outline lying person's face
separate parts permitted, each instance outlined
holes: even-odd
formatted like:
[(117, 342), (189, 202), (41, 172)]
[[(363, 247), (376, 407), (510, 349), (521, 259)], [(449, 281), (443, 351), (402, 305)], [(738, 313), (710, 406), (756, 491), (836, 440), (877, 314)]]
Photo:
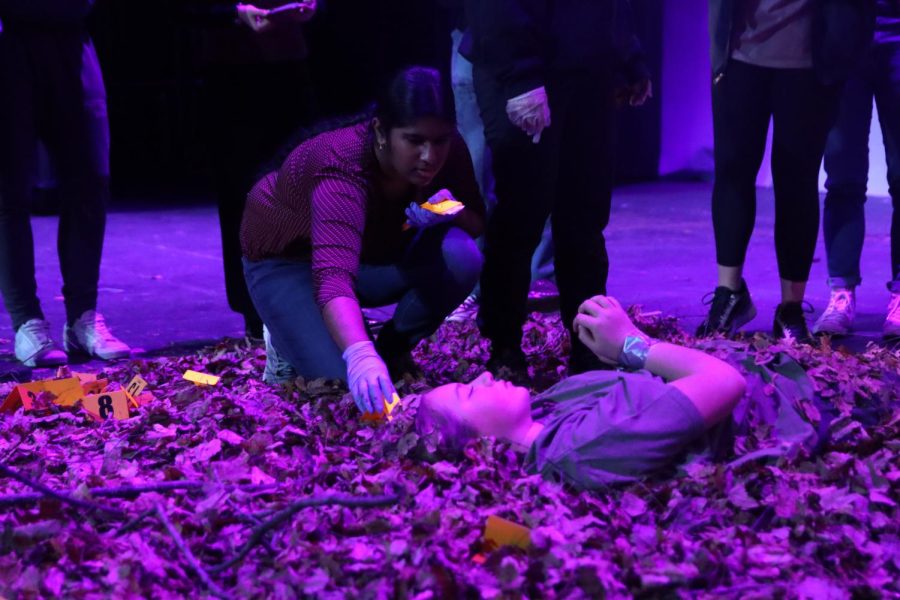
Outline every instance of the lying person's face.
[(459, 421), (483, 435), (508, 438), (510, 433), (520, 427), (525, 420), (530, 420), (530, 394), (528, 390), (503, 380), (495, 380), (489, 372), (485, 372), (468, 384), (453, 383), (438, 387), (423, 395), (422, 403), (431, 409), (445, 414), (449, 418)]
[(410, 126), (390, 129), (389, 140), (391, 165), (398, 174), (416, 186), (424, 186), (430, 183), (444, 165), (448, 155), (454, 127), (449, 123), (435, 117), (425, 117), (417, 120)]

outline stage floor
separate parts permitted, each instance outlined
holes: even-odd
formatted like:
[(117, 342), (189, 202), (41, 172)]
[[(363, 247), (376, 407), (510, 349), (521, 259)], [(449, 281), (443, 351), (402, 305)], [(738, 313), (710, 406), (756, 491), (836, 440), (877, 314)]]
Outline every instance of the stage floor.
[[(173, 206), (169, 200), (113, 209), (109, 216), (102, 269), (99, 308), (116, 334), (135, 348), (134, 356), (184, 353), (226, 337), (243, 336), (243, 320), (229, 309), (225, 298), (221, 259), (221, 242), (215, 205)], [(608, 292), (627, 304), (635, 303), (679, 317), (683, 326), (693, 330), (706, 313), (701, 298), (715, 287), (715, 258), (710, 211), (711, 185), (699, 183), (652, 183), (618, 188), (614, 194), (612, 219), (606, 233), (611, 265)], [(863, 255), (863, 284), (858, 291), (857, 333), (840, 342), (852, 349), (862, 349), (868, 341), (878, 341), (889, 296), (884, 284), (890, 278), (890, 199), (876, 196), (867, 203), (867, 237)], [(774, 210), (771, 190), (761, 189), (759, 195), (756, 231), (750, 245), (745, 276), (760, 313), (747, 330), (770, 331), (779, 288), (773, 241)], [(32, 221), (36, 243), (37, 279), (44, 310), (60, 340), (64, 317), (56, 244), (56, 217), (34, 217)], [(827, 305), (828, 294), (824, 247), (820, 238), (806, 298), (816, 310), (809, 316), (811, 324)], [(33, 374), (22, 371), (13, 358), (13, 332), (4, 309), (0, 315), (0, 377), (26, 379)]]

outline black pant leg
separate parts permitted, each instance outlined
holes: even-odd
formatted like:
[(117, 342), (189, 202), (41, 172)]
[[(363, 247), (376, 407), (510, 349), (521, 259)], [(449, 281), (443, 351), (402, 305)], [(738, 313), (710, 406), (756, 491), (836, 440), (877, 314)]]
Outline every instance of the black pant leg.
[[(506, 113), (506, 97), (493, 74), (476, 66), (474, 72), (475, 89), (484, 124), (486, 139), (492, 154), (497, 205), (487, 226), (484, 243), (485, 261), (481, 279), (481, 302), (478, 319), (482, 334), (493, 342), (495, 347), (520, 346), (522, 329), (527, 313), (526, 307), (530, 278), (530, 263), (552, 205), (552, 185), (556, 177), (556, 152), (560, 130), (553, 125), (544, 130), (540, 144), (533, 144), (531, 138), (511, 123)], [(556, 101), (550, 90), (551, 112)]]
[(0, 290), (14, 330), (32, 318), (43, 318), (37, 295), (33, 236), (29, 216), (30, 200), (35, 174), (35, 158), (37, 138), (36, 119), (39, 108), (35, 94), (35, 84), (28, 40), (13, 32), (8, 31), (0, 36)]
[(712, 86), (714, 137), (715, 179), (712, 198), (712, 212), (718, 264), (735, 267), (743, 265), (756, 217), (756, 178), (764, 156), (771, 109), (769, 95), (771, 70), (731, 60), (724, 77)]
[(45, 89), (49, 97), (48, 111), (40, 126), (40, 133), (46, 144), (57, 171), (62, 199), (57, 245), (63, 282), (63, 292), (68, 322), (73, 322), (85, 312), (96, 308), (107, 208), (109, 200), (109, 130), (105, 88), (95, 50), (87, 34), (58, 36), (41, 53), (40, 67), (46, 80)]
[(842, 86), (825, 86), (819, 83), (812, 69), (785, 69), (776, 71), (772, 88), (773, 108), (773, 126), (772, 172), (775, 196), (775, 242), (780, 278), (792, 281), (807, 281), (813, 260), (819, 224), (819, 205), (818, 176), (828, 134), (836, 119)]
[(248, 65), (220, 65), (207, 72), (203, 96), (205, 120), (203, 130), (209, 147), (221, 229), (225, 283), (229, 307), (252, 320), (258, 319), (244, 279), (239, 234), (247, 194), (260, 174), (261, 166), (271, 159), (283, 142), (287, 140), (297, 127), (312, 120), (315, 109), (306, 64), (299, 62)]
[(609, 221), (614, 167), (614, 109), (612, 87), (609, 77), (599, 76), (582, 76), (561, 82), (558, 86), (566, 89), (564, 96), (567, 103), (554, 119), (553, 125), (561, 128), (562, 137), (559, 147), (559, 173), (551, 219), (555, 253), (555, 271), (560, 294), (561, 314), (565, 327), (570, 331), (574, 357), (586, 350), (570, 329), (579, 305), (588, 298), (605, 293), (609, 264), (603, 232)]

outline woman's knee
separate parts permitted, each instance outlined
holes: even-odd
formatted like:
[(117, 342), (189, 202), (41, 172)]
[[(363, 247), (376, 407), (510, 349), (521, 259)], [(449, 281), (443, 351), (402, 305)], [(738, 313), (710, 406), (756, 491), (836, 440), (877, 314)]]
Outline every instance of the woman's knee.
[(447, 269), (455, 281), (464, 284), (472, 283), (473, 287), (480, 275), (483, 263), (483, 256), (474, 239), (461, 229), (452, 226), (445, 235), (441, 245), (442, 257)]

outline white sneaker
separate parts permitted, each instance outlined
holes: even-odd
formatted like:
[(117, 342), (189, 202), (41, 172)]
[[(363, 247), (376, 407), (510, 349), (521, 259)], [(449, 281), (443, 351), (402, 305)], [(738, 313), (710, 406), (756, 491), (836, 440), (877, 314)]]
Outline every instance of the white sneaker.
[(69, 358), (64, 352), (57, 348), (50, 336), (50, 323), (43, 319), (31, 319), (19, 327), (15, 334), (15, 357), (27, 367), (47, 367), (65, 364)]
[(109, 360), (128, 357), (130, 353), (130, 347), (117, 338), (109, 331), (102, 315), (94, 310), (87, 310), (70, 327), (67, 323), (64, 329), (64, 349), (70, 353), (80, 353), (99, 358), (103, 360)]
[(883, 337), (888, 338), (900, 337), (900, 292), (892, 293), (888, 307), (885, 322), (883, 328)]
[(855, 315), (855, 291), (851, 289), (833, 289), (831, 294), (828, 306), (813, 326), (813, 334), (849, 335)]
[(473, 294), (467, 297), (463, 302), (446, 317), (445, 321), (452, 322), (461, 322), (472, 321), (476, 318), (479, 307), (477, 297)]
[(263, 329), (263, 337), (265, 342), (266, 360), (263, 376), (263, 382), (273, 385), (289, 382), (297, 378), (297, 372), (290, 363), (282, 358), (271, 343), (271, 337), (268, 328), (264, 324)]

